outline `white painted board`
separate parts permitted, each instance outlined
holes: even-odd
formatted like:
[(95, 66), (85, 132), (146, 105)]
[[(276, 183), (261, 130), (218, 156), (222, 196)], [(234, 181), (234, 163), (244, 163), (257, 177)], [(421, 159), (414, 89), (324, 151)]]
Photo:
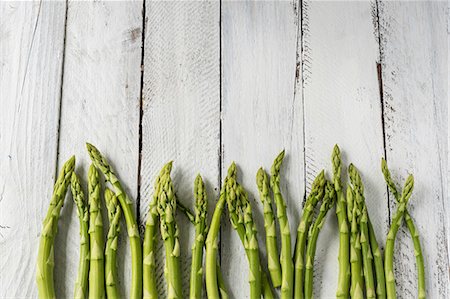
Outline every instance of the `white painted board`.
[(42, 221), (46, 213), (52, 192), (55, 176), (58, 136), (59, 107), (60, 99), (64, 40), (65, 3), (37, 2), (33, 3), (17, 2), (0, 2), (0, 225), (0, 298), (28, 298), (37, 296), (37, 289), (35, 281), (35, 268)]
[[(316, 174), (324, 167), (331, 174), (330, 155), (334, 143), (340, 144), (345, 165), (353, 161), (361, 172), (366, 189), (366, 200), (379, 242), (383, 248), (390, 219), (397, 208), (388, 195), (380, 170), (380, 157), (386, 155), (396, 181), (402, 182), (408, 172), (414, 172), (417, 187), (408, 209), (418, 225), (425, 257), (428, 298), (449, 297), (448, 222), (448, 54), (448, 9), (445, 2), (319, 2), (315, 1), (249, 2), (218, 1), (204, 2), (70, 2), (62, 2), (0, 2), (0, 251), (9, 253), (0, 257), (0, 297), (37, 297), (34, 270), (41, 223), (48, 206), (56, 171), (71, 154), (77, 155), (77, 172), (85, 178), (89, 162), (85, 147), (86, 140), (94, 143), (108, 157), (136, 205), (141, 225), (145, 222), (155, 176), (164, 163), (174, 159), (173, 179), (179, 200), (192, 208), (194, 175), (201, 172), (207, 184), (211, 212), (229, 164), (236, 160), (239, 180), (249, 192), (259, 233), (261, 255), (265, 257), (262, 209), (255, 183), (256, 170), (262, 165), (268, 171), (274, 158), (283, 148), (287, 155), (282, 170), (282, 190), (287, 202), (293, 245), (304, 198)], [(55, 277), (58, 296), (72, 297), (78, 262), (78, 221), (69, 195), (63, 211), (57, 240)], [(316, 256), (314, 293), (316, 298), (334, 297), (336, 288), (338, 239), (335, 216), (332, 210), (320, 235)], [(232, 298), (247, 298), (249, 294), (247, 262), (242, 245), (225, 216), (221, 233), (221, 258), (226, 281)], [(415, 297), (417, 288), (413, 248), (406, 229), (399, 232), (395, 258), (398, 296), (403, 298)], [(183, 285), (187, 296), (193, 227), (180, 215)], [(120, 291), (126, 297), (130, 284), (130, 254), (126, 235), (123, 230), (119, 254)], [(160, 242), (158, 260), (158, 282), (161, 295), (165, 294), (164, 255)]]
[[(402, 185), (408, 173), (413, 173), (415, 180), (415, 189), (409, 203), (409, 210), (419, 232), (425, 266), (427, 298), (446, 298), (450, 295), (449, 284), (448, 233), (448, 198), (446, 190), (447, 171), (448, 135), (448, 69), (446, 68), (448, 59), (447, 30), (448, 13), (447, 2), (387, 2), (381, 1), (379, 5), (382, 61), (384, 116), (386, 132), (386, 142), (387, 160), (392, 169), (394, 181)], [(414, 248), (407, 229), (403, 225), (397, 237), (394, 259), (398, 298), (409, 298), (417, 296), (417, 272), (415, 266)], [(396, 212), (396, 205), (391, 197), (390, 203), (391, 217)]]

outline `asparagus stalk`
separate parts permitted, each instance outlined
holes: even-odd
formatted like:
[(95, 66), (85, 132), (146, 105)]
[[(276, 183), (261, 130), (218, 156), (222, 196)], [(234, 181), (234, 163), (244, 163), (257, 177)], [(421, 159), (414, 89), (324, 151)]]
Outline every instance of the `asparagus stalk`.
[(227, 299), (229, 298), (226, 287), (221, 270), (220, 265), (218, 262), (216, 266), (217, 276), (217, 283), (219, 288), (220, 294), (221, 299)]
[(54, 263), (54, 239), (57, 232), (59, 215), (65, 199), (67, 189), (70, 182), (75, 163), (75, 158), (73, 155), (69, 160), (65, 162), (54, 186), (53, 192), (47, 214), (43, 222), (43, 227), (40, 239), (36, 272), (36, 282), (37, 282), (39, 298), (44, 299), (51, 299), (56, 298), (54, 287), (53, 275)]
[(203, 249), (205, 242), (207, 231), (207, 197), (205, 187), (201, 176), (197, 175), (194, 185), (194, 195), (196, 200), (195, 211), (195, 240), (192, 249), (192, 259), (190, 283), (190, 299), (200, 299), (202, 295), (203, 270), (202, 266), (203, 260)]
[(360, 240), (359, 227), (360, 212), (359, 205), (355, 198), (355, 192), (350, 185), (347, 188), (347, 205), (353, 207), (351, 213), (348, 214), (349, 221), (351, 229), (350, 246), (350, 256), (351, 278), (351, 283), (350, 294), (351, 298), (363, 298), (364, 281), (362, 267), (362, 257)]
[(104, 263), (104, 247), (103, 226), (100, 203), (100, 188), (99, 173), (93, 164), (91, 164), (88, 174), (89, 206), (89, 217), (90, 253), (89, 285), (89, 298), (96, 299), (105, 298), (105, 286)]
[(374, 258), (374, 262), (376, 278), (376, 293), (378, 299), (386, 299), (386, 284), (384, 272), (384, 264), (382, 254), (377, 241), (374, 229), (369, 218), (368, 220), (369, 236), (372, 253)]
[(217, 261), (218, 245), (218, 238), (220, 227), (221, 217), (224, 207), (226, 200), (226, 193), (227, 177), (221, 190), (219, 199), (216, 205), (212, 218), (210, 227), (207, 235), (206, 242), (206, 250), (205, 267), (205, 271), (206, 285), (207, 295), (209, 299), (217, 299), (224, 298), (221, 294), (223, 289), (221, 281), (220, 276), (218, 277), (217, 271), (218, 265)]
[[(418, 298), (422, 299), (426, 297), (425, 284), (425, 278), (424, 263), (419, 236), (415, 224), (408, 211), (405, 208), (405, 221), (407, 225), (408, 229), (413, 240), (413, 244), (416, 258), (416, 266), (418, 270)], [(395, 183), (393, 181), (385, 159), (383, 157), (382, 162), (382, 171), (386, 182), (391, 192), (394, 196), (397, 202), (399, 203), (401, 198), (400, 194), (397, 190)]]
[(395, 238), (398, 231), (401, 225), (403, 219), (407, 204), (412, 192), (414, 184), (414, 180), (412, 175), (409, 175), (407, 179), (401, 196), (399, 202), (396, 214), (392, 220), (391, 226), (387, 236), (386, 248), (385, 257), (385, 271), (386, 281), (387, 299), (396, 298), (395, 280), (394, 273), (393, 264), (394, 248)]
[(339, 250), (338, 259), (339, 263), (338, 286), (336, 294), (336, 298), (346, 299), (349, 297), (350, 275), (350, 258), (349, 247), (350, 241), (349, 228), (347, 214), (347, 206), (345, 197), (342, 189), (341, 178), (341, 160), (339, 147), (335, 144), (332, 155), (333, 177), (333, 181), (337, 197), (336, 206), (336, 210), (339, 232)]
[(88, 143), (87, 144), (87, 149), (92, 161), (96, 167), (102, 171), (106, 179), (114, 188), (126, 221), (127, 229), (130, 242), (132, 261), (132, 280), (130, 292), (130, 299), (140, 299), (142, 296), (142, 251), (139, 234), (136, 221), (133, 210), (133, 203), (128, 196), (114, 172), (112, 168), (101, 154), (96, 147)]
[(178, 237), (179, 232), (178, 227), (175, 221), (176, 209), (176, 199), (174, 194), (172, 181), (169, 173), (165, 173), (161, 179), (161, 188), (157, 208), (159, 214), (161, 235), (164, 243), (166, 258), (166, 264), (167, 296), (168, 299), (182, 298), (182, 290), (180, 266), (180, 247)]
[(323, 197), (325, 182), (324, 172), (323, 169), (315, 179), (311, 187), (310, 195), (307, 197), (303, 212), (297, 232), (297, 239), (295, 253), (295, 279), (294, 298), (298, 299), (300, 298), (304, 298), (304, 276), (305, 264), (304, 259), (306, 244), (307, 235), (313, 218), (314, 209), (318, 202)]
[(86, 298), (88, 287), (89, 262), (90, 256), (89, 233), (88, 235), (89, 223), (89, 213), (87, 205), (85, 201), (84, 194), (81, 187), (80, 181), (77, 175), (72, 171), (71, 182), (71, 186), (72, 196), (75, 203), (77, 207), (77, 214), (79, 218), (80, 224), (80, 257), (79, 262), (78, 273), (75, 285), (74, 298), (82, 299)]
[(117, 271), (116, 262), (118, 239), (120, 231), (120, 221), (122, 213), (121, 209), (116, 196), (113, 191), (106, 187), (104, 196), (106, 205), (108, 211), (109, 227), (105, 252), (105, 270), (106, 292), (108, 299), (119, 299), (120, 296), (117, 284)]
[(259, 255), (259, 249), (256, 234), (256, 227), (254, 226), (250, 204), (245, 191), (236, 181), (236, 167), (233, 162), (228, 171), (229, 174), (228, 179), (226, 192), (227, 198), (227, 204), (230, 217), (230, 221), (234, 229), (237, 231), (246, 252), (249, 263), (249, 268), (250, 298), (255, 299), (260, 299), (262, 291), (261, 270)]
[(279, 174), (281, 165), (284, 159), (285, 151), (283, 150), (275, 159), (271, 168), (271, 187), (273, 191), (275, 204), (277, 209), (277, 216), (280, 227), (281, 239), (281, 253), (280, 260), (282, 272), (281, 299), (292, 298), (294, 285), (293, 281), (294, 277), (294, 267), (292, 258), (290, 228), (286, 210), (286, 204), (282, 196), (280, 188), (280, 176)]
[(305, 292), (304, 294), (305, 298), (313, 298), (313, 281), (314, 259), (318, 237), (319, 233), (322, 228), (324, 224), (326, 215), (331, 208), (334, 204), (336, 197), (334, 187), (330, 182), (327, 182), (326, 187), (325, 195), (322, 202), (319, 213), (316, 220), (312, 226), (309, 231), (309, 241), (307, 245), (306, 255), (305, 286)]
[(369, 218), (364, 198), (364, 187), (359, 173), (354, 165), (350, 164), (349, 171), (350, 179), (355, 189), (355, 193), (356, 201), (361, 209), (361, 213), (359, 222), (361, 250), (362, 250), (363, 266), (363, 273), (365, 281), (366, 295), (367, 298), (375, 298), (375, 284), (373, 270), (374, 264), (372, 252), (370, 245), (370, 241), (368, 224)]
[(370, 241), (368, 225), (368, 217), (367, 208), (364, 204), (363, 208), (360, 223), (361, 237), (360, 237), (362, 249), (363, 263), (363, 272), (365, 281), (366, 291), (366, 298), (376, 298), (375, 285), (374, 275), (373, 270), (374, 264), (374, 260), (372, 252), (370, 245)]
[(159, 215), (157, 209), (158, 202), (161, 189), (161, 177), (170, 172), (172, 167), (172, 160), (161, 169), (161, 170), (155, 181), (153, 199), (150, 203), (148, 216), (144, 235), (143, 250), (143, 281), (144, 299), (156, 299), (158, 296), (155, 272), (156, 268), (155, 259), (155, 248), (157, 236), (156, 229), (157, 228)]
[(272, 200), (269, 194), (269, 180), (266, 172), (261, 168), (257, 171), (256, 181), (258, 188), (260, 198), (263, 204), (264, 218), (264, 222), (266, 237), (266, 246), (268, 261), (268, 269), (271, 277), (272, 283), (275, 288), (281, 286), (282, 278), (280, 261), (277, 246), (277, 240), (275, 223), (275, 219), (272, 206)]
[[(228, 296), (224, 280), (221, 271), (220, 265), (217, 262), (216, 264), (217, 278), (217, 282), (219, 287), (220, 295), (222, 299), (228, 299)], [(182, 204), (181, 202), (177, 200), (177, 206), (180, 210), (193, 225), (197, 224), (196, 223), (195, 217), (196, 217), (192, 211), (187, 207), (183, 205)], [(206, 227), (204, 235), (205, 235), (205, 240), (208, 233), (208, 227)], [(206, 247), (206, 242), (204, 242), (203, 246)]]

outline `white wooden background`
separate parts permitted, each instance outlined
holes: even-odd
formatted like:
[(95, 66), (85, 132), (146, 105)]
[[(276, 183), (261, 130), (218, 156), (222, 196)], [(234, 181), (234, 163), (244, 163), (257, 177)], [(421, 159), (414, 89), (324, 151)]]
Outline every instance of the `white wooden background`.
[[(205, 178), (212, 207), (229, 164), (234, 160), (239, 166), (239, 177), (250, 193), (263, 246), (262, 207), (256, 195), (255, 174), (260, 165), (268, 169), (277, 153), (285, 147), (287, 155), (283, 168), (283, 189), (288, 205), (292, 233), (298, 225), (303, 200), (315, 175), (323, 168), (330, 170), (330, 153), (335, 142), (341, 146), (345, 163), (354, 162), (361, 171), (366, 188), (367, 205), (380, 243), (384, 243), (390, 220), (396, 207), (385, 186), (380, 170), (380, 157), (386, 156), (397, 182), (401, 183), (409, 171), (415, 174), (416, 188), (408, 209), (418, 225), (425, 259), (428, 298), (449, 298), (449, 198), (448, 135), (449, 39), (449, 10), (447, 2), (396, 2), (390, 1), (330, 2), (304, 1), (262, 2), (195, 1), (161, 2), (139, 0), (126, 2), (0, 2), (0, 298), (36, 298), (35, 267), (41, 223), (48, 206), (56, 173), (69, 155), (76, 154), (78, 174), (86, 175), (89, 161), (84, 143), (93, 142), (113, 163), (128, 192), (135, 200), (140, 223), (144, 223), (156, 173), (166, 161), (174, 159), (173, 176), (180, 201), (192, 206), (193, 179), (198, 172)], [(62, 212), (56, 244), (56, 287), (59, 298), (72, 297), (78, 260), (78, 220), (69, 196)], [(336, 290), (338, 237), (335, 214), (330, 214), (319, 240), (315, 269), (314, 293), (317, 298), (333, 298)], [(234, 298), (248, 298), (247, 264), (241, 244), (228, 222), (224, 220), (221, 237), (221, 257), (225, 279)], [(412, 241), (403, 227), (397, 238), (395, 257), (398, 298), (414, 298), (417, 291)], [(183, 284), (187, 289), (193, 231), (183, 217), (179, 217), (181, 232)], [(127, 294), (130, 280), (130, 255), (126, 235), (122, 234), (119, 264), (121, 294)], [(163, 254), (160, 248), (158, 269), (160, 290), (164, 294)]]

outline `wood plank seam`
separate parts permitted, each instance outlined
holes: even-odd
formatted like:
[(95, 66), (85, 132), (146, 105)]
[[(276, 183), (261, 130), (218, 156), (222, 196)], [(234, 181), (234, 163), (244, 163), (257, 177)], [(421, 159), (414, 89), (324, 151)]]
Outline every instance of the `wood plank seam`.
[(68, 8), (68, 4), (66, 0), (65, 13), (64, 29), (63, 42), (62, 56), (61, 77), (61, 81), (59, 93), (59, 105), (58, 114), (57, 133), (56, 152), (54, 182), (55, 184), (58, 176), (59, 158), (60, 138), (61, 116), (63, 97), (64, 75), (65, 60), (66, 48), (67, 24)]
[(138, 156), (138, 164), (137, 187), (136, 210), (136, 217), (138, 226), (141, 236), (144, 234), (145, 226), (145, 221), (141, 220), (140, 213), (141, 191), (141, 178), (142, 156), (142, 127), (143, 115), (144, 111), (143, 105), (144, 97), (143, 99), (144, 79), (144, 75), (145, 67), (144, 69), (145, 49), (145, 40), (146, 18), (146, 2), (147, 1), (143, 0), (142, 15), (142, 28), (141, 35), (142, 33), (141, 46), (141, 74), (140, 83), (139, 106), (140, 104), (139, 113), (139, 127)]
[[(386, 134), (385, 121), (385, 113), (384, 109), (385, 105), (384, 101), (383, 80), (382, 65), (383, 55), (382, 40), (380, 26), (379, 6), (378, 1), (380, 0), (375, 0), (372, 4), (372, 14), (373, 18), (374, 30), (375, 37), (377, 41), (379, 50), (379, 55), (377, 65), (377, 75), (379, 86), (380, 105), (381, 111), (381, 121), (383, 142), (384, 158), (387, 162)], [(387, 207), (389, 226), (392, 220), (391, 218), (390, 201), (393, 200), (389, 197), (391, 196), (389, 191), (388, 186), (385, 186), (387, 197)], [(381, 247), (384, 247), (382, 243)]]

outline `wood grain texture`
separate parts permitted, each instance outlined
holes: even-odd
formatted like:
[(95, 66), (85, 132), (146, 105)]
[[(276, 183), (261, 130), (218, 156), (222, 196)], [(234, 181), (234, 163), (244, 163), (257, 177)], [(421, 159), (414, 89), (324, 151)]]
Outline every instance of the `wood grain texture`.
[[(425, 261), (428, 298), (449, 298), (450, 194), (448, 178), (450, 174), (448, 148), (450, 61), (448, 57), (450, 22), (447, 2), (401, 2), (397, 1), (357, 2), (283, 1), (278, 2), (192, 1), (146, 1), (143, 21), (143, 0), (128, 2), (76, 1), (60, 2), (0, 2), (0, 253), (0, 298), (37, 298), (34, 272), (42, 220), (47, 210), (56, 172), (70, 155), (77, 155), (77, 173), (81, 176), (86, 191), (86, 174), (90, 161), (85, 149), (86, 140), (95, 144), (111, 162), (132, 199), (139, 199), (140, 224), (145, 223), (155, 176), (164, 163), (174, 159), (173, 178), (178, 199), (191, 208), (193, 203), (193, 180), (199, 172), (206, 181), (211, 211), (230, 162), (237, 161), (239, 180), (249, 192), (259, 233), (263, 269), (266, 268), (262, 208), (255, 184), (256, 171), (261, 165), (268, 171), (275, 157), (284, 147), (287, 155), (281, 171), (283, 193), (287, 202), (293, 246), (304, 198), (316, 174), (323, 168), (331, 175), (330, 155), (334, 143), (341, 145), (345, 167), (352, 161), (361, 172), (366, 189), (366, 200), (380, 245), (384, 249), (389, 221), (397, 206), (389, 196), (380, 170), (380, 158), (386, 154), (394, 179), (401, 184), (409, 171), (415, 175), (416, 184), (409, 210), (419, 230)], [(55, 280), (58, 297), (72, 297), (78, 263), (78, 220), (69, 195), (63, 210), (57, 238)], [(337, 281), (338, 233), (334, 209), (328, 216), (318, 242), (315, 264), (314, 297), (334, 299)], [(248, 264), (243, 247), (225, 215), (221, 232), (221, 256), (224, 275), (232, 298), (249, 298)], [(404, 226), (399, 233), (395, 250), (398, 298), (416, 298), (417, 284), (413, 245)], [(180, 226), (183, 288), (187, 297), (194, 229), (182, 215), (176, 218)], [(128, 294), (131, 273), (129, 243), (123, 228), (118, 255), (120, 290), (123, 297)], [(157, 267), (160, 296), (165, 294), (163, 244), (158, 244)], [(141, 108), (141, 66), (144, 71)], [(139, 129), (142, 107), (142, 135)]]
[[(269, 172), (273, 160), (282, 149), (287, 150), (281, 173), (282, 182), (281, 186), (287, 205), (291, 231), (294, 238), (299, 220), (304, 187), (304, 178), (302, 108), (301, 95), (294, 95), (295, 84), (298, 78), (296, 54), (298, 23), (298, 7), (290, 2), (222, 2), (222, 92), (223, 96), (222, 109), (222, 149), (223, 153), (222, 178), (226, 176), (228, 166), (235, 160), (238, 167), (238, 179), (248, 191), (253, 209), (253, 215), (257, 224), (263, 268), (267, 268), (265, 253), (264, 231), (262, 207), (256, 187), (256, 171), (262, 166)], [(249, 298), (248, 262), (237, 234), (232, 228), (226, 212), (222, 226), (222, 240), (221, 244), (222, 262), (225, 280), (231, 285), (230, 292), (233, 298)]]
[[(211, 213), (219, 191), (220, 95), (219, 2), (150, 2), (146, 3), (146, 24), (144, 62), (143, 109), (142, 132), (141, 201), (140, 205), (142, 225), (146, 221), (149, 203), (152, 198), (154, 182), (159, 170), (167, 161), (174, 160), (172, 177), (178, 199), (187, 206), (193, 208), (193, 183), (198, 172), (202, 175), (206, 183)], [(181, 262), (184, 296), (188, 296), (191, 258), (191, 248), (195, 229), (179, 211), (177, 220), (180, 231)], [(157, 281), (160, 295), (164, 297), (165, 291), (163, 242), (159, 241), (157, 247)]]
[[(424, 256), (427, 292), (427, 298), (449, 298), (449, 277), (448, 244), (446, 231), (446, 220), (449, 210), (445, 203), (449, 199), (446, 195), (446, 174), (448, 146), (446, 142), (448, 135), (447, 119), (448, 101), (448, 69), (446, 69), (448, 56), (447, 33), (447, 2), (385, 2), (378, 3), (379, 9), (381, 39), (384, 110), (387, 158), (392, 170), (394, 179), (402, 184), (408, 173), (413, 173), (415, 178), (415, 189), (409, 205), (409, 210), (418, 228)], [(417, 278), (413, 246), (408, 232), (404, 225), (397, 236), (395, 255), (395, 271), (398, 297), (403, 298), (417, 297)], [(391, 199), (390, 205), (391, 216), (396, 209), (396, 205)]]
[(46, 213), (52, 192), (55, 176), (58, 128), (64, 37), (65, 3), (35, 2), (0, 2), (0, 9), (0, 181), (0, 276), (0, 298), (28, 298), (38, 296), (35, 280), (35, 267), (42, 221)]
[[(117, 173), (130, 197), (136, 200), (137, 193), (139, 125), (141, 63), (142, 1), (135, 2), (69, 2), (68, 10), (63, 90), (59, 152), (59, 166), (61, 166), (65, 157), (75, 154), (77, 159), (76, 172), (80, 175), (87, 195), (87, 170), (91, 163), (84, 142), (90, 142), (97, 146), (110, 162)], [(58, 296), (63, 298), (72, 296), (78, 263), (79, 238), (78, 233), (78, 220), (70, 198), (63, 210), (61, 221), (62, 225), (56, 241), (55, 261), (57, 265), (55, 273), (55, 282)], [(125, 224), (123, 221), (118, 251), (119, 285), (122, 296), (128, 295), (131, 275), (131, 262), (128, 238), (126, 234)], [(106, 216), (103, 220), (106, 235), (108, 227)], [(102, 206), (105, 217), (106, 208)]]
[[(384, 183), (380, 170), (380, 158), (384, 155), (381, 110), (377, 76), (377, 62), (379, 55), (378, 43), (375, 37), (372, 18), (373, 6), (368, 2), (325, 2), (303, 1), (302, 52), (304, 82), (303, 86), (304, 100), (306, 184), (308, 191), (314, 178), (321, 169), (325, 168), (329, 179), (332, 175), (331, 154), (334, 143), (341, 147), (343, 162), (342, 178), (344, 183), (348, 183), (347, 166), (353, 162), (361, 174), (365, 188), (365, 195), (369, 213), (376, 232), (379, 243), (383, 248), (388, 225), (388, 205)], [(330, 298), (335, 296), (337, 285), (338, 262), (337, 257), (339, 243), (336, 213), (332, 210), (319, 237), (315, 262), (314, 296), (318, 298)]]

